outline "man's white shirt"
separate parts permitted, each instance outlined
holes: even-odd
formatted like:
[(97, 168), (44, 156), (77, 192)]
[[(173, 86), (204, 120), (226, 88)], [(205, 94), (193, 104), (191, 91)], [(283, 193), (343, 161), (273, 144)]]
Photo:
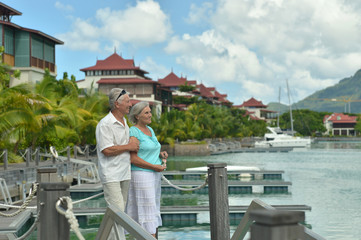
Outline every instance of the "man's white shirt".
[(130, 168), (130, 153), (127, 151), (115, 156), (111, 156), (107, 157), (101, 152), (106, 148), (118, 145), (125, 145), (129, 143), (129, 128), (125, 118), (123, 118), (125, 125), (118, 121), (110, 111), (98, 124), (96, 128), (97, 151), (98, 159), (98, 166), (100, 178), (102, 183), (123, 181), (131, 179)]

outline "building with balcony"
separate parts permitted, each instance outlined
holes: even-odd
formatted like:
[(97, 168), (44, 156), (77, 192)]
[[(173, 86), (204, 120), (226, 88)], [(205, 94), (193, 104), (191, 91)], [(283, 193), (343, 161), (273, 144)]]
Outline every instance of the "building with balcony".
[(63, 42), (38, 30), (22, 27), (11, 22), (13, 16), (20, 16), (22, 13), (0, 2), (0, 43), (4, 48), (4, 52), (2, 56), (2, 62), (10, 66), (13, 70), (17, 69), (21, 71), (20, 79), (11, 79), (10, 83), (10, 87), (23, 83), (35, 83), (42, 80), (46, 69), (48, 69), (52, 76), (56, 77), (57, 73), (55, 58), (55, 47), (59, 44), (64, 44)]
[(103, 60), (98, 60), (94, 66), (84, 68), (79, 70), (85, 73), (85, 79), (77, 81), (77, 86), (85, 92), (87, 92), (92, 87), (105, 94), (108, 94), (112, 88), (121, 88), (126, 90), (133, 102), (141, 101), (145, 101), (149, 102), (156, 114), (160, 114), (163, 110), (162, 108), (168, 108), (172, 103), (172, 95), (169, 89), (162, 88), (160, 84), (146, 76), (147, 72), (142, 69), (138, 66), (135, 66), (133, 59), (125, 59), (116, 53)]
[(246, 114), (253, 120), (263, 120), (269, 123), (275, 119), (277, 111), (268, 110), (266, 105), (261, 102), (263, 101), (259, 101), (252, 97), (249, 100), (245, 101), (240, 105), (233, 106), (241, 109), (246, 110)]
[(334, 113), (330, 115), (326, 115), (323, 120), (324, 125), (326, 129), (327, 129), (326, 134), (330, 134), (336, 136), (356, 136), (355, 126), (357, 122), (357, 118), (356, 116), (352, 116), (346, 115), (342, 113)]
[[(186, 98), (197, 97), (200, 99), (202, 99), (208, 103), (214, 105), (222, 105), (229, 106), (233, 104), (227, 100), (227, 94), (221, 94), (213, 87), (207, 87), (203, 84), (197, 84), (196, 80), (189, 80), (184, 76), (179, 77), (172, 72), (162, 79), (158, 79), (158, 81), (162, 86), (164, 88), (171, 90), (173, 97), (184, 97)], [(186, 92), (180, 91), (180, 86), (182, 85), (194, 86), (194, 90)], [(183, 104), (173, 104), (173, 107), (177, 108), (182, 110), (187, 108), (187, 105), (182, 103)]]

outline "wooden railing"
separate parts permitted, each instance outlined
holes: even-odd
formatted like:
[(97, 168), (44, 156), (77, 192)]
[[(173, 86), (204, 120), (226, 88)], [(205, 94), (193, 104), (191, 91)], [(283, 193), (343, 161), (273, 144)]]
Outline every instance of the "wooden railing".
[[(114, 228), (115, 232), (118, 232), (118, 224), (122, 226), (125, 230), (131, 234), (131, 236), (138, 240), (154, 240), (155, 238), (150, 234), (131, 218), (119, 208), (115, 206), (110, 205), (107, 209), (100, 226), (97, 235), (95, 239), (98, 240), (107, 239), (111, 232), (111, 229)], [(124, 239), (116, 235), (117, 240)]]
[[(238, 226), (231, 239), (232, 240), (239, 240), (244, 239), (251, 226), (255, 221), (251, 216), (253, 211), (261, 210), (265, 210), (276, 213), (277, 211), (275, 208), (261, 201), (262, 200), (254, 199), (251, 203), (246, 212), (242, 218)], [(288, 234), (301, 235), (294, 238), (278, 238), (277, 240), (297, 239), (310, 240), (322, 240), (326, 239), (311, 230), (298, 223), (296, 225), (298, 226), (295, 230), (294, 225), (288, 223), (283, 225), (283, 228), (280, 227), (280, 225), (273, 225), (273, 228), (277, 231), (288, 231)], [(272, 226), (268, 226), (268, 230), (272, 229)], [(289, 237), (289, 235), (284, 235), (284, 237)], [(301, 227), (302, 231), (296, 231), (300, 229)], [(259, 238), (256, 240), (264, 240)], [(289, 220), (293, 217), (288, 217)], [(257, 238), (251, 238), (252, 240)], [(269, 239), (274, 239), (272, 238), (266, 238)], [(262, 230), (257, 232), (263, 231)]]

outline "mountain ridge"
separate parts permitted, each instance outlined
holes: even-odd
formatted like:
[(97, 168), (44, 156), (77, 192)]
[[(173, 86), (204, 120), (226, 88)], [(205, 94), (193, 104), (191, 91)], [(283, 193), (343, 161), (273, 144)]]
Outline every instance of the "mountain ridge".
[[(340, 112), (353, 113), (361, 113), (361, 69), (359, 69), (353, 76), (341, 79), (337, 84), (328, 87), (322, 90), (319, 90), (300, 101), (296, 103), (292, 104), (292, 109), (309, 109), (313, 111), (324, 112), (335, 112), (342, 113)], [(280, 109), (281, 114), (288, 111), (288, 107), (287, 105), (271, 102), (269, 105), (268, 109), (276, 111)]]

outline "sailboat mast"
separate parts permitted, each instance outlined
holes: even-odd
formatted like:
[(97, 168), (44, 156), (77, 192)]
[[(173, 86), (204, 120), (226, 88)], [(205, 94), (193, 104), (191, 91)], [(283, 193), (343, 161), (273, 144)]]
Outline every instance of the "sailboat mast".
[(291, 128), (291, 132), (292, 136), (294, 135), (293, 122), (292, 110), (290, 98), (290, 93), (289, 88), (288, 81), (286, 78), (287, 89), (289, 102), (290, 116)]
[(279, 103), (278, 109), (277, 120), (277, 127), (279, 127), (279, 123), (280, 111), (280, 103), (281, 105), (280, 101), (281, 87), (279, 87), (279, 95), (278, 99)]

